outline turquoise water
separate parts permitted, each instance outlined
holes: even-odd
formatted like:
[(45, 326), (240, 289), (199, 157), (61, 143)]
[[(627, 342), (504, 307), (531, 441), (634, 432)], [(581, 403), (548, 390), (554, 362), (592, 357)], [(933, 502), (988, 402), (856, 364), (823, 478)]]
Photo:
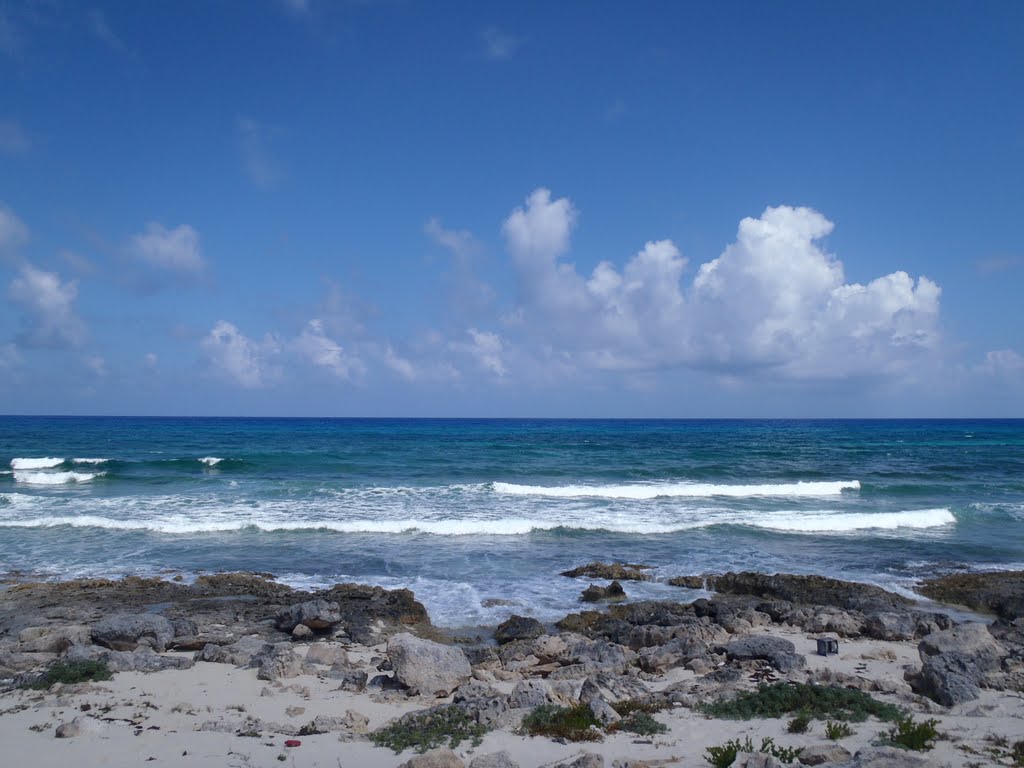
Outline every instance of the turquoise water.
[[(0, 572), (35, 578), (136, 574), (185, 574), (221, 569), (270, 571), (291, 584), (313, 586), (347, 580), (413, 588), (440, 625), (498, 622), (513, 611), (551, 620), (574, 608), (581, 584), (555, 575), (561, 570), (596, 559), (653, 563), (658, 577), (735, 569), (820, 573), (905, 589), (921, 576), (958, 569), (1024, 568), (1024, 421), (671, 421), (288, 419), (186, 419), (1, 417), (0, 430)], [(679, 591), (658, 583), (631, 586), (637, 597), (680, 596)], [(511, 600), (511, 605), (484, 607), (489, 597)]]

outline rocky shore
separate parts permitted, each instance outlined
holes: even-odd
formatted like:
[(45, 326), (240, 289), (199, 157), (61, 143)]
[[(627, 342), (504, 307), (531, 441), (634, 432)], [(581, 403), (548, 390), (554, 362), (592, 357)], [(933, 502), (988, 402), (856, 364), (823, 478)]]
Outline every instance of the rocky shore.
[[(581, 609), (548, 626), (524, 615), (456, 638), (435, 627), (411, 591), (347, 584), (316, 592), (297, 591), (264, 574), (218, 574), (199, 577), (192, 585), (155, 578), (6, 584), (0, 593), (0, 734), (10, 765), (135, 765), (146, 762), (186, 765), (406, 766), (410, 768), (505, 768), (691, 765), (773, 768), (783, 764), (875, 767), (1024, 765), (1024, 574), (1014, 573), (954, 575), (925, 582), (919, 601), (870, 586), (811, 576), (747, 573), (706, 574), (674, 579), (680, 601), (629, 601), (629, 582), (653, 578), (647, 565), (590, 563), (561, 575), (580, 581)], [(836, 640), (839, 654), (818, 655), (819, 638)], [(918, 736), (927, 750), (904, 748)]]

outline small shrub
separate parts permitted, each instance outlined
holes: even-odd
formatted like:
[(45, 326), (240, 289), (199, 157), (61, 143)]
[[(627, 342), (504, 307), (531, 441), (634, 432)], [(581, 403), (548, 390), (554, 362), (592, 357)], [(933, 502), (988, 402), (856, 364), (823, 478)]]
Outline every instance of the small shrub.
[(448, 706), (437, 709), (411, 713), (390, 724), (370, 733), (370, 739), (378, 746), (388, 747), (397, 753), (411, 747), (421, 753), (440, 746), (446, 745), (453, 749), (464, 740), (470, 740), (474, 746), (478, 746), (487, 730), (485, 726), (479, 724), (457, 706)]
[(782, 762), (788, 764), (794, 762), (803, 750), (799, 748), (786, 748), (775, 745), (772, 738), (763, 738), (760, 748), (755, 749), (750, 737), (746, 737), (744, 741), (734, 739), (720, 746), (707, 747), (705, 759), (715, 768), (729, 768), (739, 752), (751, 752), (758, 751), (772, 755)]
[(904, 749), (916, 751), (924, 751), (932, 749), (935, 741), (939, 735), (937, 730), (938, 720), (931, 719), (918, 723), (914, 721), (912, 717), (905, 717), (896, 721), (894, 726), (886, 735), (886, 741), (894, 746)]
[(854, 731), (847, 723), (840, 721), (836, 722), (830, 720), (826, 722), (825, 729), (826, 737), (831, 740), (836, 741), (853, 735)]
[(301, 726), (297, 734), (299, 736), (310, 736), (325, 733), (316, 726), (315, 721), (312, 721), (302, 726)]
[(667, 726), (657, 721), (649, 714), (640, 710), (635, 710), (608, 729), (610, 730), (625, 731), (647, 736), (665, 733), (669, 730)]
[(587, 705), (583, 704), (570, 707), (565, 707), (554, 705), (544, 705), (536, 709), (524, 718), (522, 724), (523, 731), (532, 736), (546, 736), (552, 738), (563, 738), (569, 741), (601, 741), (603, 738), (599, 729), (600, 723)]
[(641, 712), (647, 714), (653, 714), (665, 709), (665, 705), (649, 701), (645, 701), (637, 699), (628, 699), (611, 704), (616, 713), (625, 718), (636, 712)]
[(781, 682), (770, 685), (760, 685), (756, 691), (742, 693), (734, 698), (721, 700), (701, 706), (701, 711), (711, 717), (727, 719), (778, 718), (791, 714), (800, 713), (815, 719), (833, 719), (856, 722), (862, 722), (872, 715), (884, 721), (893, 722), (906, 715), (899, 707), (879, 701), (861, 691), (839, 687), (810, 684), (794, 684)]
[(1010, 752), (1010, 756), (1016, 766), (1024, 766), (1024, 740), (1015, 742)]
[(103, 681), (112, 679), (112, 673), (105, 662), (99, 661), (74, 661), (72, 662), (58, 662), (49, 667), (40, 677), (24, 686), (33, 690), (46, 690), (55, 683), (74, 684), (89, 681)]
[(799, 734), (806, 733), (808, 730), (810, 722), (812, 718), (811, 714), (806, 712), (800, 712), (797, 716), (790, 720), (787, 726), (788, 733)]

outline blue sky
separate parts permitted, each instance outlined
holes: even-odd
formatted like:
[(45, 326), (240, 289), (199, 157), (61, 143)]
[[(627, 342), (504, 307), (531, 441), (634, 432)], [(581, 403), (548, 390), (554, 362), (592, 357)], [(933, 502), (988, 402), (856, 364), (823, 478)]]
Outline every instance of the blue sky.
[(0, 0), (0, 412), (104, 414), (586, 416), (1024, 416), (1024, 188), (1024, 5), (1018, 2), (440, 3), (389, 1), (87, 2)]

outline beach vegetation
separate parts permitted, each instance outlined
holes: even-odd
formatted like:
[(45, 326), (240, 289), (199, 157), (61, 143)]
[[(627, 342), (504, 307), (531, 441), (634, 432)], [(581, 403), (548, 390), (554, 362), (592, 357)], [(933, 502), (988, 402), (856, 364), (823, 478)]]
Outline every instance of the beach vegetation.
[(34, 690), (46, 690), (56, 683), (67, 684), (75, 684), (85, 682), (112, 680), (113, 674), (105, 662), (101, 661), (72, 661), (70, 662), (58, 662), (50, 666), (37, 678), (26, 683), (22, 687)]
[(757, 718), (779, 718), (793, 713), (813, 719), (831, 719), (861, 723), (872, 715), (883, 721), (894, 722), (905, 716), (904, 710), (894, 705), (882, 702), (861, 691), (835, 686), (779, 682), (772, 684), (761, 684), (757, 690), (705, 704), (699, 709), (712, 718), (747, 720)]
[(568, 741), (603, 741), (599, 720), (585, 703), (571, 707), (552, 705), (543, 705), (530, 712), (522, 721), (522, 732), (532, 736), (545, 736), (553, 739), (562, 738)]
[(371, 733), (369, 737), (374, 744), (392, 749), (396, 754), (410, 747), (420, 754), (440, 746), (447, 746), (454, 749), (464, 740), (470, 741), (473, 746), (478, 746), (488, 729), (477, 722), (463, 710), (455, 705), (412, 713)]
[(807, 712), (800, 712), (788, 722), (787, 729), (788, 733), (798, 734), (807, 733), (810, 723), (813, 718), (811, 714)]
[(910, 716), (896, 720), (894, 726), (885, 735), (885, 742), (893, 746), (908, 750), (919, 751), (926, 751), (933, 748), (935, 740), (940, 737), (937, 728), (939, 721), (935, 719), (931, 719), (916, 723)]
[(646, 700), (632, 698), (627, 699), (611, 704), (611, 706), (616, 713), (624, 718), (638, 712), (650, 715), (663, 710), (667, 706), (663, 703)]
[(669, 730), (667, 726), (656, 720), (648, 713), (641, 710), (635, 710), (608, 728), (608, 732), (619, 731), (625, 731), (645, 736), (650, 736), (665, 733)]
[(773, 739), (769, 737), (763, 738), (760, 747), (756, 748), (748, 735), (745, 740), (733, 739), (720, 746), (708, 747), (705, 753), (705, 759), (715, 768), (727, 768), (733, 764), (739, 752), (760, 752), (772, 755), (782, 763), (791, 764), (797, 759), (804, 748), (781, 747), (775, 744)]
[(828, 720), (825, 726), (825, 733), (827, 738), (834, 741), (838, 741), (842, 739), (853, 735), (854, 732), (847, 722)]

